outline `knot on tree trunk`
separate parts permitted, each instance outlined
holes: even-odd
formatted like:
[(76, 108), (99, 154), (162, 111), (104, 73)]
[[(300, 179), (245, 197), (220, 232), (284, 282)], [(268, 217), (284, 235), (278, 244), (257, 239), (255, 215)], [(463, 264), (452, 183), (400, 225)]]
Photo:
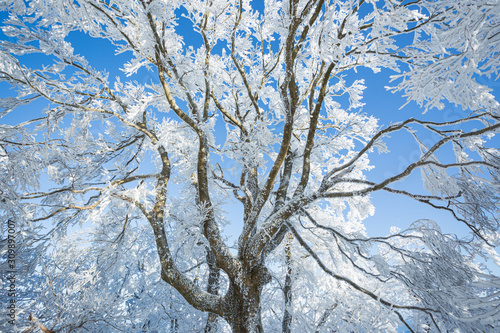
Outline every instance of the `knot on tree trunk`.
[(267, 268), (264, 264), (259, 264), (259, 265), (252, 267), (248, 273), (246, 275), (246, 283), (251, 287), (257, 287), (261, 289), (267, 284), (271, 281), (272, 277)]

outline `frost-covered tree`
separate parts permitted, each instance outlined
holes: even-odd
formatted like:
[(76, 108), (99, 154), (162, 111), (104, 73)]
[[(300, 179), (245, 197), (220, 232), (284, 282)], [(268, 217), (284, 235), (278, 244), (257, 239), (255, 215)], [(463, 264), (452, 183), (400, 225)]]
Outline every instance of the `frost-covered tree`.
[[(500, 327), (500, 279), (489, 273), (483, 261), (497, 258), (495, 247), (500, 243), (498, 212), (500, 154), (491, 140), (500, 127), (500, 109), (489, 88), (477, 80), (500, 74), (500, 4), (498, 0), (265, 0), (262, 8), (247, 0), (51, 0), (27, 1), (15, 0), (0, 3), (6, 16), (0, 48), (1, 117), (11, 120), (0, 123), (1, 218), (16, 220), (19, 270), (18, 328), (51, 332), (90, 331), (320, 332), (325, 331), (395, 332), (401, 325), (413, 332), (493, 332)], [(420, 220), (387, 236), (367, 236), (362, 221), (374, 212), (369, 196), (380, 190), (444, 212), (471, 231), (466, 239), (443, 233), (436, 221)], [(379, 125), (372, 112), (381, 106), (363, 106), (364, 67), (380, 74), (380, 81), (392, 73), (388, 89), (436, 115), (448, 103), (463, 107), (467, 116), (435, 121), (418, 114), (404, 121)], [(390, 135), (408, 139), (407, 146), (419, 149), (419, 157), (385, 179), (371, 178), (371, 155), (391, 149)], [(79, 44), (85, 40), (98, 40), (117, 54), (103, 69), (99, 49), (86, 50)], [(423, 189), (404, 187), (403, 179), (421, 171)], [(6, 225), (2, 225), (2, 254), (8, 250)], [(226, 237), (238, 231), (234, 245)], [(12, 329), (3, 316), (1, 329)]]

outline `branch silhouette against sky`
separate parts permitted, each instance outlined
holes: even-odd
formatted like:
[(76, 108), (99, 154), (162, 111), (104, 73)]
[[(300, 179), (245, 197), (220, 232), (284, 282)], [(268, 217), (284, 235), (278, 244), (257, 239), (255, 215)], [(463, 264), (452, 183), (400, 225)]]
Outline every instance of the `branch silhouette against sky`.
[[(495, 332), (500, 325), (499, 228), (499, 103), (500, 2), (496, 0), (284, 0), (248, 1), (78, 0), (12, 1), (1, 3), (0, 74), (0, 214), (5, 222), (1, 229), (2, 272), (9, 272), (9, 254), (15, 255), (17, 294), (2, 298), (1, 330), (60, 332), (84, 331), (219, 332)], [(8, 316), (7, 304), (15, 304), (15, 320)], [(15, 242), (7, 239), (15, 222)]]

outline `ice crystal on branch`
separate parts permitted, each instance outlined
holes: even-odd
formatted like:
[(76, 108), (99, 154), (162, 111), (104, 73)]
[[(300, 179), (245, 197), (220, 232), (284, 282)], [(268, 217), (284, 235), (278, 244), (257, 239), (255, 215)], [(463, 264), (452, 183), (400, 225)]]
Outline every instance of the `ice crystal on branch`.
[[(17, 221), (20, 261), (27, 267), (19, 277), (24, 297), (17, 300), (18, 328), (51, 331), (189, 331), (278, 332), (365, 331), (395, 332), (402, 326), (413, 332), (443, 331), (494, 332), (500, 325), (499, 278), (489, 272), (491, 259), (498, 261), (500, 154), (493, 140), (500, 129), (499, 106), (493, 94), (499, 70), (500, 6), (499, 0), (330, 1), (320, 0), (212, 1), (135, 0), (119, 1), (75, 0), (13, 1), (1, 2), (0, 81), (3, 89), (0, 98), (0, 217)], [(442, 232), (439, 221), (420, 219), (392, 229), (389, 236), (367, 234), (365, 220), (377, 212), (371, 194), (388, 191), (397, 206), (401, 196), (446, 215), (471, 232), (463, 238)], [(423, 109), (401, 121), (379, 121), (381, 115), (400, 119), (402, 113), (380, 97), (375, 104), (369, 97), (372, 80)], [(9, 230), (2, 225), (2, 269), (8, 266)], [(415, 149), (411, 162), (393, 155), (402, 138), (406, 150)], [(464, 113), (445, 117), (442, 108), (456, 104)], [(376, 151), (387, 153), (388, 163), (373, 163)], [(400, 164), (399, 171), (382, 176), (388, 165)], [(418, 186), (404, 181), (420, 175)], [(1, 323), (0, 330), (10, 331), (9, 323)]]

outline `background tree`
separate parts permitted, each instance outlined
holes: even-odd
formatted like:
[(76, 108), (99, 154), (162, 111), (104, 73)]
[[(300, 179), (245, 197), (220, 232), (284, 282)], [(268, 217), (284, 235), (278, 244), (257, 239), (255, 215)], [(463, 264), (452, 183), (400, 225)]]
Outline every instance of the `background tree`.
[[(489, 141), (499, 129), (499, 107), (488, 87), (476, 81), (481, 76), (499, 75), (500, 4), (497, 0), (381, 1), (267, 0), (259, 11), (247, 1), (150, 1), (48, 0), (44, 1), (11, 1), (0, 6), (9, 13), (3, 27), (0, 68), (1, 87), (14, 86), (14, 93), (2, 99), (3, 117), (20, 110), (19, 121), (0, 125), (2, 184), (1, 215), (18, 221), (18, 243), (31, 253), (31, 274), (23, 278), (34, 298), (21, 302), (20, 320), (28, 330), (42, 324), (50, 331), (94, 330), (213, 331), (231, 328), (233, 332), (293, 331), (395, 331), (401, 324), (411, 331), (494, 331), (499, 321), (499, 280), (480, 261), (497, 257), (500, 152)], [(392, 89), (428, 110), (453, 103), (467, 109), (467, 116), (440, 122), (413, 118), (381, 127), (374, 116), (362, 112), (365, 82), (357, 70), (394, 71)], [(374, 212), (369, 195), (381, 190), (405, 197), (447, 213), (472, 231), (467, 240), (443, 233), (436, 222), (420, 219), (403, 231), (394, 229), (389, 236), (368, 237), (362, 221)], [(409, 134), (408, 147), (416, 143), (421, 156), (398, 173), (381, 180), (369, 178), (369, 156), (375, 148), (385, 152), (389, 135)], [(105, 39), (118, 53), (111, 62), (124, 74), (113, 74), (86, 60), (100, 55), (74, 50), (82, 38)], [(424, 190), (397, 187), (400, 182), (420, 169)], [(226, 226), (242, 230), (233, 247), (221, 231)], [(133, 81), (147, 69), (152, 77), (148, 82)], [(44, 107), (43, 115), (27, 111), (28, 104)], [(434, 142), (421, 139), (428, 133), (434, 134)]]

